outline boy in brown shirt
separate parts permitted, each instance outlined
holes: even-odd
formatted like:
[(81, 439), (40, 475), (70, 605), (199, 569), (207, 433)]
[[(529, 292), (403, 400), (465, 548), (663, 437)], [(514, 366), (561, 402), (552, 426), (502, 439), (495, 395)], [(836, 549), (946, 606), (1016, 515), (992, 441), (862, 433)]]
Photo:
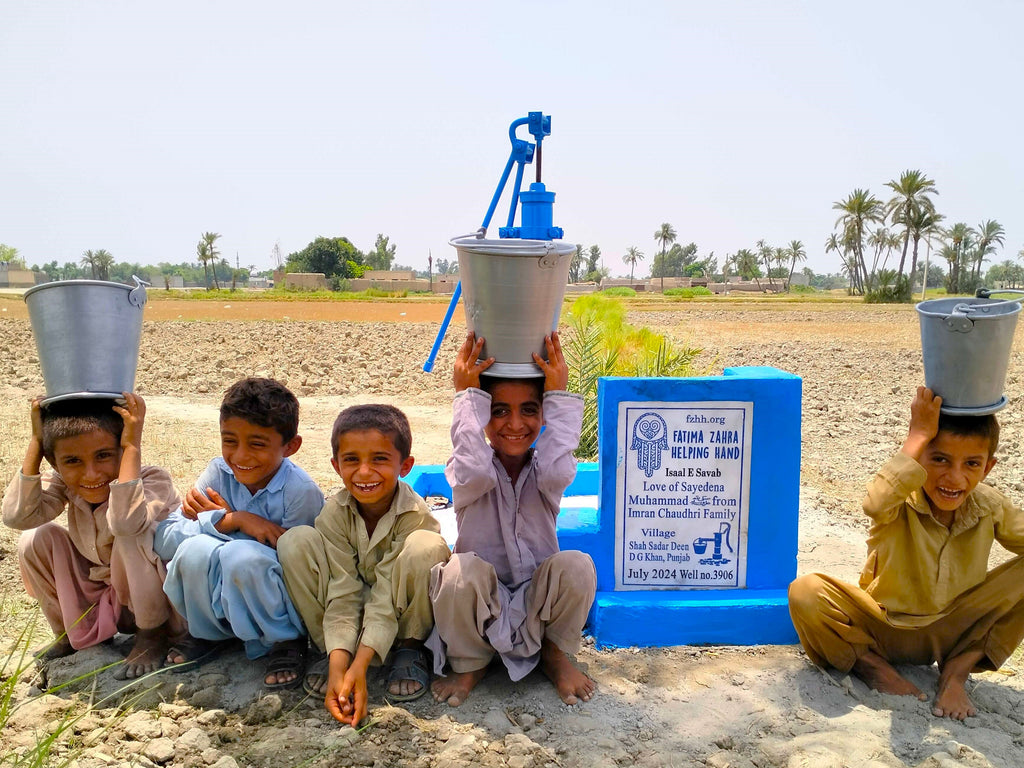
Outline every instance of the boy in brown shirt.
[(993, 540), (1017, 555), (1024, 553), (1024, 512), (1001, 493), (982, 482), (996, 462), (999, 427), (994, 416), (952, 416), (940, 413), (942, 399), (920, 386), (911, 405), (910, 429), (900, 451), (882, 467), (869, 486), (863, 506), (872, 523), (868, 538), (868, 557), (857, 588), (820, 573), (799, 577), (789, 588), (790, 613), (807, 654), (815, 664), (853, 672), (872, 688), (884, 693), (914, 695), (923, 701), (928, 697), (894, 668), (893, 664), (939, 664), (940, 673), (932, 713), (961, 720), (977, 713), (964, 688), (972, 670), (996, 670), (1016, 648), (1024, 635), (1024, 557), (1017, 557), (987, 573), (987, 564)]

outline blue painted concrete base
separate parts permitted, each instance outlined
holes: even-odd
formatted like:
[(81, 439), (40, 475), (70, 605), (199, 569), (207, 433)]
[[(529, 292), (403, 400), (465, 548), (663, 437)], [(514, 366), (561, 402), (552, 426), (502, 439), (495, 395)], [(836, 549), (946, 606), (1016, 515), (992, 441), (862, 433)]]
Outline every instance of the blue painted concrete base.
[(653, 646), (704, 644), (792, 644), (799, 641), (790, 620), (786, 590), (748, 590), (739, 590), (640, 592), (598, 592), (587, 626), (598, 647)]

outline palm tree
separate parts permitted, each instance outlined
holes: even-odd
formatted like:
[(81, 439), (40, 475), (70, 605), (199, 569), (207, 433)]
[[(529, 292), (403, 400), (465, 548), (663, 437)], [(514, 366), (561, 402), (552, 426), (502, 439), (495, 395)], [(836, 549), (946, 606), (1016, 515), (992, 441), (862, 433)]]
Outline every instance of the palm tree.
[(668, 245), (674, 243), (678, 235), (670, 223), (663, 223), (659, 229), (654, 234), (654, 239), (661, 244), (660, 274), (661, 280), (661, 290), (664, 294), (665, 251)]
[[(921, 208), (912, 213), (907, 223), (910, 228), (913, 245), (911, 268), (909, 273), (912, 277), (916, 272), (919, 242), (923, 236), (928, 246), (930, 256), (931, 238), (940, 231), (940, 224), (944, 217), (933, 210), (928, 210)], [(923, 288), (926, 282), (927, 268), (926, 262), (925, 273), (925, 279), (922, 283)]]
[(753, 278), (757, 284), (760, 291), (761, 289), (760, 283), (758, 278), (760, 273), (758, 258), (753, 252), (748, 249), (741, 249), (733, 256), (733, 262), (739, 276), (744, 279)]
[(204, 241), (200, 240), (196, 248), (198, 260), (201, 262), (204, 269), (204, 284), (209, 289), (209, 274), (208, 263), (210, 259), (207, 245)]
[(977, 232), (977, 238), (974, 255), (975, 266), (972, 275), (976, 281), (980, 276), (982, 263), (988, 255), (994, 253), (996, 244), (1003, 246), (1005, 232), (1004, 228), (996, 220), (985, 220), (979, 226)]
[(885, 183), (895, 194), (886, 205), (886, 212), (893, 225), (902, 225), (904, 229), (902, 252), (897, 276), (902, 276), (909, 243), (912, 233), (911, 221), (916, 214), (923, 211), (934, 212), (934, 204), (929, 195), (938, 194), (934, 180), (930, 179), (918, 170), (905, 170), (897, 181), (893, 180)]
[(866, 231), (871, 224), (882, 222), (884, 215), (884, 205), (866, 189), (856, 189), (844, 200), (834, 203), (833, 208), (843, 212), (835, 224), (843, 226), (845, 237), (849, 240), (866, 284), (869, 276), (863, 256), (863, 250)]
[(770, 287), (774, 287), (774, 284), (771, 273), (771, 262), (774, 255), (772, 247), (767, 245), (765, 239), (757, 240), (756, 245), (758, 249), (758, 256), (764, 265), (766, 274), (768, 278)]
[(844, 271), (850, 279), (848, 293), (855, 293), (863, 294), (864, 290), (860, 277), (860, 272), (857, 267), (855, 255), (850, 253), (849, 241), (845, 237), (841, 238), (834, 231), (826, 241), (824, 248), (826, 254), (832, 252), (837, 252), (840, 256)]
[(949, 293), (959, 293), (961, 289), (961, 282), (962, 274), (967, 265), (967, 256), (972, 246), (975, 233), (973, 229), (961, 221), (952, 225), (945, 234), (949, 241), (948, 245), (943, 248), (942, 255), (949, 263), (949, 268), (947, 289)]
[(213, 282), (215, 288), (220, 289), (219, 282), (217, 277), (216, 268), (217, 258), (220, 254), (215, 245), (216, 240), (222, 236), (218, 233), (206, 232), (202, 235), (200, 243), (205, 244), (207, 257), (213, 268)]
[(798, 240), (793, 240), (786, 250), (786, 254), (790, 261), (789, 277), (787, 283), (787, 290), (791, 283), (796, 264), (802, 262), (806, 261), (807, 255), (803, 243)]
[(93, 261), (95, 265), (95, 272), (99, 280), (109, 280), (109, 268), (113, 266), (114, 260), (112, 255), (104, 249), (99, 249), (93, 255)]
[(88, 266), (91, 270), (91, 275), (93, 279), (97, 279), (97, 268), (95, 254), (92, 250), (86, 250), (80, 262), (83, 267)]
[(627, 253), (623, 258), (624, 263), (629, 264), (631, 268), (630, 275), (630, 281), (632, 284), (633, 278), (634, 268), (637, 261), (644, 259), (644, 253), (637, 248), (632, 246), (627, 249)]

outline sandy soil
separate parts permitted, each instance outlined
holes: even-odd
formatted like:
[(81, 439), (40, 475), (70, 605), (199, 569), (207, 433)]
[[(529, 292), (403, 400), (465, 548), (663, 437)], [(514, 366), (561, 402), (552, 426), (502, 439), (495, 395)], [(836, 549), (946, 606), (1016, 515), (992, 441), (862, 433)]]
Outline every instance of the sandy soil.
[[(251, 766), (617, 766), (1015, 766), (1024, 765), (1024, 715), (1016, 655), (1001, 672), (973, 676), (971, 693), (981, 713), (963, 724), (931, 717), (927, 703), (875, 694), (854, 679), (825, 675), (810, 665), (796, 646), (597, 650), (587, 645), (578, 659), (600, 686), (595, 700), (568, 708), (538, 675), (514, 687), (500, 672), (489, 676), (463, 707), (453, 710), (426, 699), (399, 707), (387, 706), (379, 682), (371, 686), (372, 725), (358, 734), (336, 727), (318, 703), (293, 692), (260, 697), (260, 668), (233, 652), (193, 673), (152, 677), (133, 714), (117, 723), (107, 700), (74, 727), (87, 751), (77, 759), (81, 768), (104, 765)], [(184, 490), (217, 451), (216, 408), (223, 387), (242, 375), (263, 373), (283, 379), (300, 394), (305, 442), (297, 458), (328, 492), (339, 485), (329, 466), (328, 429), (338, 409), (354, 402), (382, 400), (405, 408), (414, 426), (414, 453), (420, 463), (441, 463), (447, 455), (450, 387), (447, 374), (462, 327), (451, 328), (433, 375), (420, 370), (437, 328), (434, 322), (371, 322), (362, 304), (359, 319), (302, 320), (283, 310), (277, 321), (147, 319), (137, 386), (151, 405), (146, 431), (146, 461), (166, 466)], [(838, 305), (693, 304), (632, 311), (629, 318), (706, 350), (702, 358), (713, 374), (734, 365), (774, 365), (804, 377), (799, 573), (821, 569), (853, 581), (861, 565), (865, 527), (858, 506), (866, 480), (902, 440), (911, 392), (923, 377), (916, 317), (912, 309)], [(18, 466), (28, 428), (25, 419), (28, 395), (42, 388), (28, 323), (9, 312), (0, 317), (0, 474), (9, 478)], [(1013, 401), (1001, 415), (1003, 435), (1000, 462), (989, 479), (1017, 499), (1024, 497), (1021, 475), (1020, 355), (1015, 354), (1007, 387)], [(21, 707), (1, 736), (4, 752), (21, 747), (69, 704), (68, 694), (45, 695), (25, 682), (16, 689)], [(19, 584), (12, 531), (0, 531), (0, 586), (3, 644), (36, 613)], [(118, 647), (102, 646), (50, 666), (46, 683), (53, 685), (118, 656)], [(924, 690), (934, 690), (937, 670), (917, 667), (906, 672)], [(106, 671), (97, 678), (92, 701), (115, 689)]]

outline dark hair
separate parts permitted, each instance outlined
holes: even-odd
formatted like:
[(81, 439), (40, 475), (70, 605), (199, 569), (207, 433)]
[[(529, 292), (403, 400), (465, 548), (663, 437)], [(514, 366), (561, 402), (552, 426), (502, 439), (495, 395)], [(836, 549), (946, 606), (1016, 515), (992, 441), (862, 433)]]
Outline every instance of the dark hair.
[(523, 378), (519, 378), (485, 375), (480, 375), (481, 388), (489, 394), (493, 395), (493, 389), (498, 385), (504, 383), (524, 383), (533, 387), (539, 401), (543, 401), (544, 386), (545, 378), (535, 376)]
[(42, 434), (42, 447), (44, 456), (51, 465), (55, 466), (55, 445), (60, 440), (75, 437), (99, 429), (112, 434), (119, 445), (124, 424), (121, 416), (112, 410), (115, 401), (111, 399), (79, 399), (75, 398), (52, 403), (41, 408)]
[(284, 443), (290, 442), (298, 433), (299, 406), (297, 398), (286, 386), (275, 380), (267, 378), (246, 378), (235, 383), (226, 390), (220, 409), (220, 421), (236, 417), (258, 426), (272, 428), (280, 434)]
[(334, 423), (331, 438), (332, 456), (337, 456), (341, 436), (353, 431), (376, 430), (389, 438), (401, 456), (403, 461), (411, 455), (412, 438), (410, 424), (405, 414), (398, 408), (385, 404), (355, 405), (345, 409), (339, 414)]
[(999, 442), (1000, 427), (994, 414), (978, 416), (966, 415), (955, 415), (940, 413), (938, 431), (962, 437), (981, 437), (988, 441), (990, 457), (994, 456)]

